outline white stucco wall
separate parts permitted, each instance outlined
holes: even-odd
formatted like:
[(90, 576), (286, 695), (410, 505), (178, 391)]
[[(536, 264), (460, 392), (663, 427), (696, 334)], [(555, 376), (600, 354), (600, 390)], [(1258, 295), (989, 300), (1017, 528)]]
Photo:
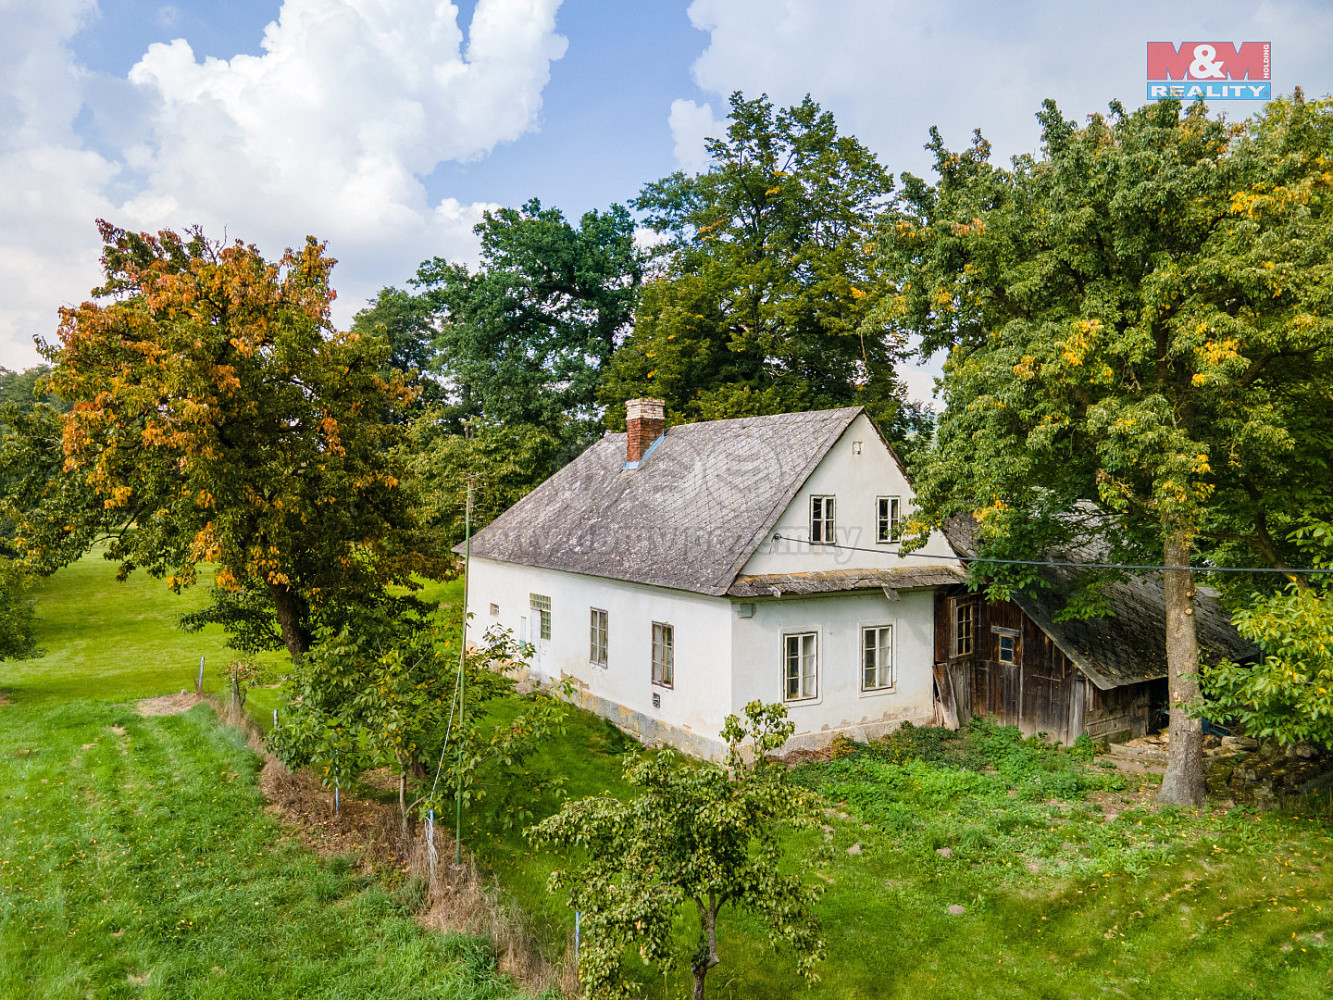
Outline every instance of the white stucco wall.
[[(797, 728), (794, 746), (821, 746), (839, 732), (861, 739), (879, 736), (906, 720), (925, 722), (932, 718), (933, 591), (900, 591), (900, 601), (889, 601), (880, 591), (736, 600), (474, 558), (468, 595), (474, 635), (496, 622), (540, 647), (531, 667), (544, 680), (572, 677), (580, 684), (579, 702), (645, 739), (667, 742), (710, 757), (720, 755), (719, 733), (728, 714), (741, 712), (748, 701), (783, 702), (783, 635), (810, 630), (818, 634), (819, 695), (808, 701), (785, 702)], [(791, 538), (808, 540), (811, 495), (836, 496), (836, 539), (872, 552), (843, 550), (801, 542), (764, 542), (741, 569), (744, 574), (796, 573), (823, 570), (959, 565), (943, 536), (934, 533), (920, 555), (900, 557), (898, 543), (876, 543), (877, 497), (901, 496), (905, 515), (913, 494), (900, 467), (867, 418), (858, 415), (810, 476), (773, 530)], [(888, 690), (861, 692), (862, 628), (892, 625), (896, 683)], [(652, 622), (674, 625), (676, 675), (671, 689), (651, 682)], [(608, 612), (608, 664), (605, 669), (590, 665), (590, 608)], [(551, 639), (542, 643), (528, 600), (533, 592), (551, 598)]]
[[(737, 617), (733, 629), (732, 701), (738, 710), (751, 700), (785, 703), (796, 728), (792, 746), (820, 746), (839, 731), (853, 738), (872, 738), (895, 728), (904, 719), (923, 724), (932, 718), (933, 590), (903, 591), (895, 603), (877, 592), (769, 599), (753, 602), (753, 617)], [(816, 632), (817, 636), (818, 696), (812, 700), (784, 701), (784, 634)], [(861, 692), (862, 628), (886, 625), (893, 626), (894, 685), (891, 689)]]
[[(926, 546), (906, 558), (899, 555), (899, 543), (876, 543), (877, 497), (900, 496), (905, 517), (914, 495), (901, 469), (867, 417), (863, 413), (854, 420), (816, 468), (782, 516), (767, 541), (762, 543), (740, 571), (744, 574), (791, 573), (839, 569), (917, 567), (932, 565), (959, 565), (942, 533), (932, 533)], [(872, 552), (854, 551), (810, 544), (810, 498), (816, 495), (836, 496), (835, 535), (838, 543), (876, 551)], [(798, 541), (771, 541), (773, 532)]]
[[(660, 739), (699, 753), (709, 750), (695, 741), (715, 741), (731, 708), (732, 604), (726, 599), (474, 558), (468, 593), (473, 637), (496, 622), (539, 646), (532, 671), (546, 681), (571, 676), (579, 682), (582, 704), (648, 739)], [(674, 626), (674, 682), (671, 689), (651, 683), (651, 646), (653, 621)], [(608, 612), (608, 663), (604, 669), (590, 664), (590, 611), (594, 607)], [(541, 643), (529, 602), (532, 593), (551, 597), (551, 640)], [(498, 605), (499, 616), (490, 615), (491, 603)], [(674, 736), (663, 727), (675, 727), (682, 735)], [(659, 695), (659, 708), (652, 705), (654, 694)]]

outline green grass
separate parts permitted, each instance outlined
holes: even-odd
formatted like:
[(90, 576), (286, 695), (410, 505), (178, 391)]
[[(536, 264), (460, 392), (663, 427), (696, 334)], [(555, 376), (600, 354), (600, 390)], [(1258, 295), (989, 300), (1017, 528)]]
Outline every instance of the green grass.
[[(827, 797), (826, 828), (789, 834), (790, 865), (824, 890), (817, 906), (830, 947), (813, 990), (796, 979), (791, 957), (768, 950), (764, 928), (743, 915), (727, 916), (720, 927), (723, 964), (709, 976), (711, 997), (929, 998), (998, 997), (1306, 998), (1333, 994), (1333, 830), (1327, 805), (1318, 814), (1154, 810), (1137, 780), (984, 725), (964, 734), (911, 728), (835, 762), (799, 767), (792, 777)], [(347, 861), (321, 861), (302, 849), (263, 811), (253, 774), (258, 760), (204, 706), (178, 717), (142, 721), (119, 702), (190, 687), (201, 651), (219, 664), (228, 657), (217, 634), (185, 635), (173, 623), (202, 593), (173, 597), (154, 580), (115, 583), (110, 565), (90, 558), (48, 580), (39, 598), (46, 658), (0, 665), (0, 685), (14, 701), (0, 710), (0, 890), (0, 997), (484, 997), (509, 995), (478, 940), (421, 934), (411, 922), (406, 888), (356, 875)], [(508, 789), (495, 787), (485, 806), (468, 814), (465, 841), (535, 924), (554, 958), (572, 930), (572, 913), (544, 888), (557, 857), (533, 851), (516, 829), (505, 829)], [(620, 776), (627, 740), (601, 719), (571, 710), (566, 733), (529, 761), (536, 772), (562, 778), (568, 795), (628, 794)], [(688, 995), (683, 973), (664, 982), (634, 962), (631, 967), (648, 997)], [(248, 707), (261, 722), (270, 718), (280, 691), (252, 691)], [(428, 588), (425, 597), (457, 604), (462, 588), (457, 581)], [(491, 707), (497, 719), (520, 711), (521, 699), (505, 699)], [(538, 813), (558, 806), (548, 795)]]
[[(115, 566), (93, 553), (39, 583), (35, 591), (39, 621), (37, 640), (46, 654), (33, 660), (0, 662), (0, 687), (16, 702), (41, 703), (82, 698), (134, 699), (194, 689), (201, 656), (205, 657), (205, 692), (220, 693), (225, 685), (219, 671), (238, 654), (225, 648), (220, 627), (212, 626), (197, 634), (188, 634), (176, 627), (179, 616), (204, 605), (212, 574), (201, 570), (199, 584), (179, 595), (172, 594), (163, 582), (138, 571), (124, 582), (115, 581)], [(283, 656), (272, 653), (264, 661), (281, 665)]]
[(349, 860), (320, 861), (268, 816), (255, 782), (257, 759), (234, 730), (218, 725), (208, 705), (181, 715), (146, 720), (115, 704), (84, 701), (0, 712), (0, 976), (0, 997), (194, 998), (263, 997), (510, 998), (515, 991), (493, 972), (493, 958), (476, 939), (424, 933), (410, 916), (411, 886), (394, 887), (356, 873)]
[[(1109, 995), (1230, 998), (1313, 997), (1333, 992), (1333, 843), (1326, 815), (1156, 811), (1137, 782), (996, 727), (980, 726), (969, 735), (917, 728), (833, 763), (799, 767), (793, 778), (823, 792), (831, 806), (823, 829), (788, 836), (791, 864), (824, 890), (817, 906), (830, 947), (811, 995), (830, 998), (1075, 997)], [(734, 914), (720, 924), (723, 963), (710, 976), (713, 997), (785, 996), (806, 993), (789, 956), (770, 952), (763, 925)], [(532, 850), (493, 816), (470, 836), (507, 891), (544, 922), (550, 942), (562, 942), (573, 922), (562, 902), (545, 895), (545, 880), (558, 859)], [(575, 712), (567, 736), (532, 764), (566, 776), (571, 795), (628, 792), (619, 779), (621, 759), (604, 722)], [(647, 996), (663, 996), (663, 981), (630, 963)], [(682, 973), (665, 983), (668, 996), (689, 995)]]
[[(180, 716), (140, 719), (130, 701), (193, 687), (200, 655), (207, 656), (206, 690), (222, 690), (216, 668), (231, 658), (215, 629), (191, 636), (174, 627), (178, 616), (204, 599), (202, 589), (174, 597), (159, 582), (140, 576), (119, 584), (109, 563), (91, 556), (53, 576), (37, 592), (44, 657), (0, 666), (0, 686), (11, 702), (0, 707), (0, 1000), (63, 1000), (67, 998), (321, 998), (498, 1000), (518, 995), (497, 972), (489, 944), (475, 937), (424, 932), (411, 917), (419, 889), (393, 873), (365, 877), (353, 858), (319, 859), (268, 814), (255, 780), (260, 761), (235, 730), (220, 724), (206, 704)], [(253, 691), (249, 706), (259, 716), (278, 691)]]

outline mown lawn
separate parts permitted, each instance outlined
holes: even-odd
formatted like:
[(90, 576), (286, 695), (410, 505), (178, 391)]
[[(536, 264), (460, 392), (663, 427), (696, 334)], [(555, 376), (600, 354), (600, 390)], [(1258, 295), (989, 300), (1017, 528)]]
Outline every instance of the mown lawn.
[[(220, 663), (227, 655), (217, 635), (189, 636), (174, 628), (175, 617), (200, 597), (173, 598), (156, 580), (116, 584), (112, 566), (91, 557), (56, 575), (42, 587), (38, 605), (47, 657), (0, 665), (0, 685), (10, 702), (0, 707), (0, 1000), (64, 1000), (68, 998), (326, 998), (490, 1000), (517, 996), (510, 982), (496, 974), (489, 944), (473, 937), (423, 932), (412, 918), (414, 888), (383, 874), (368, 878), (350, 858), (320, 859), (269, 816), (255, 781), (259, 760), (235, 730), (219, 724), (207, 704), (175, 717), (139, 718), (131, 700), (191, 687), (200, 653)], [(222, 686), (210, 668), (208, 689)]]

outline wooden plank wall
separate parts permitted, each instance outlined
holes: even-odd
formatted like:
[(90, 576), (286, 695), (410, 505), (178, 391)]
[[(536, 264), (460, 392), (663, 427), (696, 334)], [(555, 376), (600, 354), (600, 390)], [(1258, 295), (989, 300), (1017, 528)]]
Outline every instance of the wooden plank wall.
[[(947, 664), (954, 689), (958, 718), (963, 721), (973, 715), (985, 715), (1004, 725), (1017, 725), (1026, 736), (1043, 731), (1050, 739), (1071, 743), (1085, 730), (1095, 738), (1127, 739), (1146, 733), (1155, 681), (1101, 692), (1059, 649), (1043, 630), (1013, 602), (991, 602), (961, 589), (953, 592), (937, 591), (935, 607), (935, 662)], [(974, 608), (974, 642), (972, 655), (953, 656), (952, 599), (972, 600)], [(1018, 664), (998, 661), (999, 635), (991, 630), (995, 627), (1019, 631)]]

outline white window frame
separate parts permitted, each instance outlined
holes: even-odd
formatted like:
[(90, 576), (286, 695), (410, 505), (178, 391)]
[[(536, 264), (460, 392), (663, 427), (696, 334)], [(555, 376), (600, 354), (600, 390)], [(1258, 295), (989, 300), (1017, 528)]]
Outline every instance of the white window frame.
[[(782, 636), (782, 687), (783, 701), (788, 703), (813, 701), (819, 698), (819, 630), (784, 632)], [(794, 679), (797, 683), (797, 694), (791, 694), (791, 684)], [(798, 669), (794, 677), (792, 671), (793, 661)], [(807, 653), (807, 639), (809, 648)]]
[(810, 541), (815, 544), (826, 544), (836, 542), (836, 495), (820, 495), (810, 496)]
[(651, 644), (651, 677), (653, 685), (670, 689), (674, 687), (674, 627), (668, 623), (653, 621), (652, 625)]
[(608, 668), (609, 650), (609, 615), (606, 610), (593, 607), (590, 611), (590, 663), (594, 666), (604, 669)]
[(900, 541), (902, 530), (902, 498), (897, 495), (884, 495), (876, 498), (876, 543), (881, 544), (893, 544)]
[[(953, 658), (974, 655), (976, 626), (975, 603), (971, 598), (952, 598), (951, 618), (952, 632), (950, 639)], [(966, 618), (967, 629), (965, 635), (961, 627), (964, 618)], [(966, 609), (966, 615), (959, 614)]]
[[(896, 686), (896, 678), (894, 648), (894, 626), (890, 624), (868, 624), (861, 626), (860, 661), (860, 689), (862, 693), (877, 693), (890, 690)], [(875, 683), (867, 685), (867, 656), (873, 649), (875, 653)], [(873, 634), (875, 639), (874, 646), (868, 645), (868, 639)]]
[(547, 595), (531, 593), (529, 606), (531, 610), (539, 615), (538, 628), (539, 639), (548, 641), (551, 639), (552, 623), (551, 598)]

